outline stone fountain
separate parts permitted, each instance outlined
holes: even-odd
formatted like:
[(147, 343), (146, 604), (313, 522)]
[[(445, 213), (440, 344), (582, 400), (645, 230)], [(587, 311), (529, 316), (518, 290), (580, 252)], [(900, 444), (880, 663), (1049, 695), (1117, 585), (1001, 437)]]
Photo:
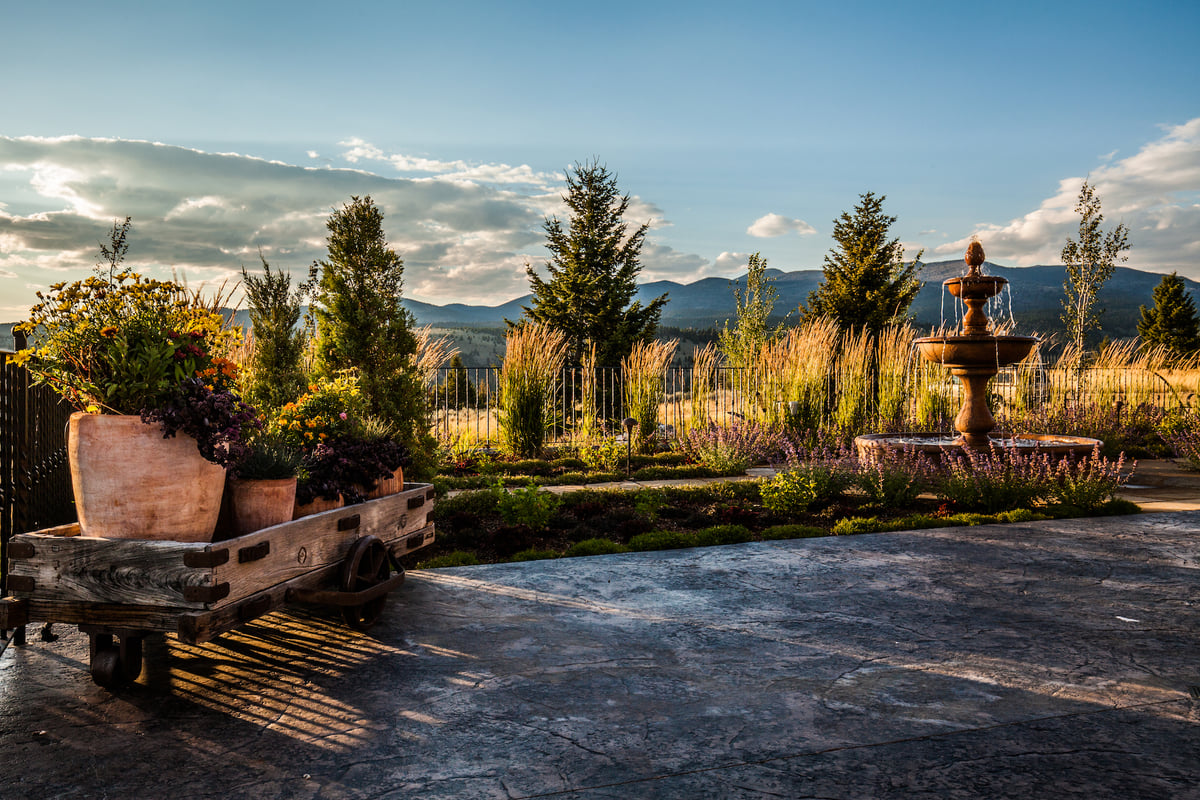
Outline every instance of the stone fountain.
[(990, 436), (996, 422), (987, 404), (987, 383), (1002, 368), (1019, 362), (1027, 356), (1038, 341), (1034, 336), (995, 335), (984, 308), (987, 301), (998, 295), (1008, 282), (1005, 278), (982, 274), (985, 255), (980, 242), (972, 241), (966, 253), (967, 273), (944, 281), (945, 288), (967, 307), (959, 333), (918, 338), (913, 342), (923, 359), (944, 366), (960, 381), (963, 389), (963, 404), (954, 421), (957, 437), (918, 433), (868, 434), (857, 437), (855, 441), (860, 457), (866, 458), (883, 450), (913, 449), (934, 454), (948, 448), (970, 448), (978, 450), (1020, 448), (1036, 448), (1053, 456), (1087, 456), (1100, 441), (1086, 437), (1051, 435), (1022, 435), (1008, 440)]

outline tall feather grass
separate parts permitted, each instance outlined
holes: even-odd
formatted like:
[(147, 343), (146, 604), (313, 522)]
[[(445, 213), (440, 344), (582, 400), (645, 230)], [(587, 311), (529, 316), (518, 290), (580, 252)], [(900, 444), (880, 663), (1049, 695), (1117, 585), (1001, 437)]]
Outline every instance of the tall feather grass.
[(659, 411), (665, 397), (665, 370), (670, 363), (679, 340), (672, 340), (667, 342), (656, 341), (635, 343), (630, 353), (622, 362), (623, 396), (626, 414), (637, 421), (637, 436), (639, 447), (646, 449), (652, 446), (658, 431)]
[(704, 429), (708, 427), (711, 421), (709, 406), (716, 384), (719, 349), (715, 343), (710, 342), (703, 347), (695, 351), (691, 375), (690, 415), (688, 421), (688, 430)]
[(506, 351), (499, 377), (499, 425), (505, 445), (513, 454), (521, 458), (537, 458), (544, 449), (547, 431), (553, 426), (555, 418), (555, 387), (565, 360), (568, 343), (565, 334), (541, 323), (528, 323), (510, 330), (506, 340)]

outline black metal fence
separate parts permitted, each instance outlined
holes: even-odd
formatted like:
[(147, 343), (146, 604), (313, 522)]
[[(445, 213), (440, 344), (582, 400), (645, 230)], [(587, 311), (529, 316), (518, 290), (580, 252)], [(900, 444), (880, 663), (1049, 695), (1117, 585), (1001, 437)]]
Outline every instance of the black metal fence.
[[(66, 425), (72, 409), (46, 386), (31, 386), (28, 371), (10, 362), (12, 352), (0, 350), (0, 546), (0, 596), (6, 588), (8, 569), (8, 542), (14, 533), (27, 532), (70, 522), (76, 519), (66, 448)], [(23, 337), (18, 337), (17, 348), (24, 347)]]

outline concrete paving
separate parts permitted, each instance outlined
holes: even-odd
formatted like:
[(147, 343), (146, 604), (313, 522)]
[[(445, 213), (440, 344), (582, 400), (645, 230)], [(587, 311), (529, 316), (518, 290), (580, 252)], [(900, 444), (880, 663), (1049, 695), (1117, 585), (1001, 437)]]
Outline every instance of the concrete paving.
[(1200, 796), (1200, 512), (933, 530), (414, 572), (370, 635), (350, 633), (330, 617), (293, 610), (263, 618), (204, 646), (185, 646), (171, 637), (150, 641), (140, 683), (117, 695), (91, 684), (85, 636), (62, 625), (58, 641), (10, 648), (0, 659), (0, 798), (587, 798), (1196, 798)]

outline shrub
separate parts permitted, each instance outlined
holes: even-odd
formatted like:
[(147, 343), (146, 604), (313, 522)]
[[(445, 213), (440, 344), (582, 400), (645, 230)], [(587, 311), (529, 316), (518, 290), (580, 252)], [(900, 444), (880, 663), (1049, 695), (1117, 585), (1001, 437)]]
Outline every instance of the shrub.
[(1121, 474), (1124, 463), (1123, 454), (1114, 462), (1100, 456), (1100, 448), (1096, 447), (1090, 457), (1076, 462), (1068, 458), (1061, 459), (1053, 473), (1054, 484), (1050, 487), (1049, 496), (1061, 504), (1074, 506), (1087, 511), (1094, 511), (1112, 498), (1119, 487), (1126, 482), (1129, 476)]
[(625, 455), (625, 450), (620, 443), (614, 440), (607, 440), (598, 444), (581, 446), (578, 451), (579, 458), (588, 469), (597, 472), (615, 472), (622, 463)]
[(658, 530), (641, 534), (631, 538), (628, 544), (630, 551), (649, 551), (684, 548), (695, 546), (694, 537), (689, 533), (677, 531)]
[(881, 522), (875, 517), (864, 518), (860, 517), (847, 517), (837, 521), (832, 530), (833, 535), (837, 536), (873, 533), (880, 530)]
[(1169, 419), (1163, 427), (1163, 435), (1175, 456), (1186, 460), (1191, 468), (1200, 470), (1200, 416), (1194, 411), (1189, 411)]
[(451, 553), (429, 559), (418, 563), (415, 569), (433, 569), (477, 565), (481, 563), (473, 553), (462, 551), (456, 551)]
[(636, 492), (634, 498), (634, 509), (636, 513), (652, 520), (657, 518), (659, 512), (667, 503), (666, 495), (660, 491), (652, 489), (647, 489)]
[(499, 503), (499, 495), (493, 490), (485, 491), (464, 491), (455, 496), (438, 499), (430, 516), (435, 520), (448, 519), (456, 514), (469, 513), (481, 516), (495, 513)]
[(710, 546), (736, 544), (750, 541), (752, 537), (751, 531), (743, 525), (720, 525), (702, 529), (694, 532), (693, 537), (695, 546)]
[(818, 527), (790, 524), (772, 526), (763, 530), (760, 535), (763, 540), (776, 540), (824, 537), (830, 533), (826, 530)]
[(533, 529), (544, 528), (559, 506), (561, 501), (557, 495), (539, 490), (536, 484), (530, 482), (526, 487), (506, 492), (499, 482), (493, 490), (497, 497), (497, 507), (502, 518), (510, 525), (525, 525)]
[(800, 514), (817, 505), (826, 504), (841, 495), (850, 484), (852, 476), (844, 467), (834, 462), (816, 462), (800, 464), (780, 473), (760, 486), (763, 505), (769, 510), (782, 514)]
[(565, 553), (565, 557), (578, 557), (613, 554), (629, 552), (630, 548), (606, 538), (591, 538), (573, 544)]

